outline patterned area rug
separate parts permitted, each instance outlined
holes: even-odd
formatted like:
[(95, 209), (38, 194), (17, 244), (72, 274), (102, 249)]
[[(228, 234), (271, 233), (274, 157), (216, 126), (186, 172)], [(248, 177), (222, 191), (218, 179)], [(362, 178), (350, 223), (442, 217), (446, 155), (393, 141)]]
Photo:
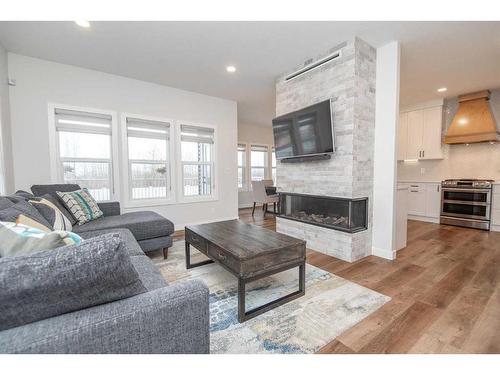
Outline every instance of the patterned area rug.
[[(202, 279), (210, 289), (211, 353), (314, 353), (342, 333), (375, 311), (391, 299), (388, 297), (310, 265), (306, 266), (306, 292), (304, 296), (241, 324), (237, 321), (237, 280), (234, 276), (217, 264), (210, 264), (189, 270), (185, 270), (184, 241), (177, 241), (169, 251), (168, 260), (154, 260), (168, 283), (191, 279)], [(294, 291), (298, 288), (298, 270), (294, 269), (248, 284), (246, 298), (247, 310)], [(192, 263), (206, 258), (192, 247)]]

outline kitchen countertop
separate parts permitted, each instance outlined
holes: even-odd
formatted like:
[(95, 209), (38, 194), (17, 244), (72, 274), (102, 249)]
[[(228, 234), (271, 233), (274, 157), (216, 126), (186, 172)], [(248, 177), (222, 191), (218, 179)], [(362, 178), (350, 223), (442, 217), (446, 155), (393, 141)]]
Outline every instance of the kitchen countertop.
[[(441, 181), (433, 180), (399, 180), (397, 181), (398, 185), (400, 183), (439, 183), (440, 185)], [(500, 184), (500, 181), (499, 182)]]
[[(398, 184), (417, 183), (440, 183), (443, 181), (431, 180), (398, 180), (397, 182)], [(494, 185), (500, 185), (500, 180), (498, 180), (491, 183)]]

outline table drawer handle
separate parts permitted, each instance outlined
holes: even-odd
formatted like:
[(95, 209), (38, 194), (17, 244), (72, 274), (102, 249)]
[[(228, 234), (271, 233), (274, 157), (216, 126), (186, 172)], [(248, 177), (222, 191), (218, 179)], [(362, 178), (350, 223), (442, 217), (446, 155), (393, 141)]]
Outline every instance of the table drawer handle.
[(225, 260), (226, 258), (226, 256), (220, 252), (219, 251), (217, 255), (220, 259)]
[(191, 236), (191, 241), (194, 243), (199, 243), (200, 241), (197, 237)]

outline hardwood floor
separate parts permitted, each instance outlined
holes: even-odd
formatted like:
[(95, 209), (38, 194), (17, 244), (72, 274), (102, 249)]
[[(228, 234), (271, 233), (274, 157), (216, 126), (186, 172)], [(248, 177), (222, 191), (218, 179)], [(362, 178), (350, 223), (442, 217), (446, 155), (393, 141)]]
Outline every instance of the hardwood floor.
[[(349, 263), (311, 250), (307, 250), (307, 262), (315, 266), (389, 296), (393, 299), (374, 313), (341, 335), (321, 349), (321, 353), (500, 353), (500, 260), (500, 233), (491, 232), (413, 221), (408, 223), (408, 246), (399, 252), (395, 262), (371, 256), (353, 263)], [(264, 218), (260, 209), (252, 218), (250, 209), (242, 209), (240, 213), (240, 219), (275, 231), (275, 219), (270, 213)], [(183, 239), (183, 233), (177, 233), (176, 238)]]

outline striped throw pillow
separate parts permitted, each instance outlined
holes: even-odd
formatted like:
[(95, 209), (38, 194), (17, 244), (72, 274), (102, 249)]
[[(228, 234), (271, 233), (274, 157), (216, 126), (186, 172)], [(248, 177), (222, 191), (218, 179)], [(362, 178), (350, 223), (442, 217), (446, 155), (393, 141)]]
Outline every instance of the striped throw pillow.
[(98, 204), (89, 192), (87, 188), (83, 188), (83, 189), (71, 192), (56, 192), (63, 202), (63, 203), (77, 221), (79, 226), (103, 216), (103, 212), (99, 208)]
[(52, 226), (53, 230), (72, 231), (72, 225), (70, 219), (65, 216), (54, 204), (46, 199), (42, 198), (38, 198), (37, 200), (31, 200), (29, 201), (40, 213)]

